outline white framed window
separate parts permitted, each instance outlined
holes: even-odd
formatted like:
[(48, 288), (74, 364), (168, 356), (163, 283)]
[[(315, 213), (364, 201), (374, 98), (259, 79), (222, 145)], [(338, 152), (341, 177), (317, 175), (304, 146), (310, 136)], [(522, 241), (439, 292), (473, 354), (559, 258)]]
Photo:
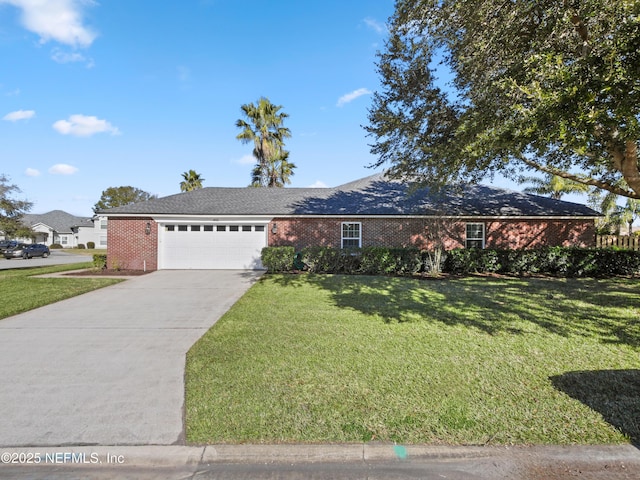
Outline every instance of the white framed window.
[(105, 236), (100, 236), (100, 242), (99, 242), (101, 246), (106, 246), (107, 244), (107, 237)]
[(105, 218), (101, 218), (100, 221), (100, 229), (105, 230), (107, 229), (107, 219)]
[(68, 243), (68, 236), (64, 235), (61, 235), (60, 238), (60, 244), (63, 245), (67, 245)]
[(466, 223), (466, 233), (465, 248), (476, 248), (483, 249), (485, 245), (485, 227), (484, 223)]
[(362, 231), (360, 222), (342, 222), (341, 237), (341, 248), (361, 248), (361, 233)]

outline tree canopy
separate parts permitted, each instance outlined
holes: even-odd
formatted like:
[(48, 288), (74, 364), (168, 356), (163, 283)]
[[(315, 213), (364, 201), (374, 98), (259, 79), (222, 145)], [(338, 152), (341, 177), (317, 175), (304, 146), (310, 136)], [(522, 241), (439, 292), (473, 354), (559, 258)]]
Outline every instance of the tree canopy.
[(290, 116), (280, 111), (283, 107), (271, 103), (269, 99), (261, 97), (256, 104), (252, 103), (240, 106), (245, 118), (237, 120), (236, 125), (242, 131), (235, 137), (243, 143), (254, 143), (253, 155), (256, 159), (256, 164), (252, 171), (252, 186), (263, 187), (282, 187), (290, 182), (290, 178), (296, 165), (288, 161), (289, 152), (284, 149), (284, 140), (291, 136), (289, 128), (283, 126), (284, 120)]
[(157, 195), (153, 195), (138, 188), (130, 186), (121, 186), (119, 187), (110, 187), (103, 191), (99, 201), (94, 206), (94, 212), (131, 204), (149, 200), (157, 197)]
[(23, 215), (29, 211), (33, 204), (26, 200), (21, 200), (14, 198), (14, 194), (22, 192), (15, 184), (11, 184), (9, 179), (5, 174), (0, 174), (0, 230), (6, 237), (11, 238), (18, 236), (28, 236), (30, 229), (21, 223)]
[(182, 192), (186, 192), (202, 188), (202, 183), (205, 179), (200, 176), (202, 175), (193, 170), (188, 170), (190, 171), (182, 173), (183, 180), (180, 184), (180, 188)]
[(515, 180), (525, 170), (537, 170), (632, 198), (640, 198), (640, 173), (638, 167), (638, 150), (640, 135), (640, 2), (629, 0), (539, 0), (398, 0), (389, 24), (390, 35), (376, 65), (383, 85), (374, 95), (366, 131), (376, 139), (371, 152), (379, 156), (375, 166), (390, 163), (390, 173), (395, 176), (415, 176), (435, 186), (464, 181), (475, 182), (499, 172)]

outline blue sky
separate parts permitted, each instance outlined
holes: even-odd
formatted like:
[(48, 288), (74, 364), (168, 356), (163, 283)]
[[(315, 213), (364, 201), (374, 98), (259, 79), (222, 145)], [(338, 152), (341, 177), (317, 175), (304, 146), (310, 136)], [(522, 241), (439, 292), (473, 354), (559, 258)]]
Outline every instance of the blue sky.
[(379, 85), (374, 56), (384, 45), (386, 21), (393, 11), (393, 0), (333, 0), (311, 1), (289, 0), (174, 0), (160, 1), (102, 0), (0, 0), (0, 54), (4, 60), (0, 78), (0, 133), (3, 173), (22, 189), (22, 197), (34, 202), (33, 214), (59, 209), (78, 215), (90, 215), (104, 188), (131, 185), (161, 196), (178, 193), (182, 173), (193, 168), (205, 178), (204, 186), (246, 186), (250, 181), (252, 146), (238, 142), (235, 121), (241, 117), (240, 106), (266, 96), (290, 115), (285, 124), (293, 134), (285, 144), (296, 167), (291, 187), (336, 186), (376, 172), (366, 167), (374, 161), (364, 129), (372, 93)]

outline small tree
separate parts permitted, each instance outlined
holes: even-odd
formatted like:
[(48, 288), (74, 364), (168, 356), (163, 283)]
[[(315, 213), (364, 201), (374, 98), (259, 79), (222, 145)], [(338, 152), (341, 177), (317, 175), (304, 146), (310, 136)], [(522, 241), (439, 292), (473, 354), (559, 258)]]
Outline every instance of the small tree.
[(425, 235), (427, 242), (427, 254), (425, 260), (429, 276), (437, 277), (441, 274), (446, 250), (445, 238), (456, 238), (455, 223), (452, 219), (446, 216), (444, 211), (440, 210), (437, 214), (425, 222)]
[(157, 198), (157, 195), (153, 195), (138, 188), (130, 186), (122, 186), (120, 187), (110, 187), (103, 191), (100, 199), (94, 206), (94, 212), (145, 201), (152, 199)]
[(13, 198), (13, 194), (22, 192), (15, 184), (9, 183), (9, 179), (5, 174), (0, 174), (0, 230), (5, 236), (10, 238), (19, 237), (30, 237), (33, 233), (30, 228), (26, 227), (22, 222), (23, 215), (29, 211), (32, 206), (31, 202), (24, 200), (20, 200)]

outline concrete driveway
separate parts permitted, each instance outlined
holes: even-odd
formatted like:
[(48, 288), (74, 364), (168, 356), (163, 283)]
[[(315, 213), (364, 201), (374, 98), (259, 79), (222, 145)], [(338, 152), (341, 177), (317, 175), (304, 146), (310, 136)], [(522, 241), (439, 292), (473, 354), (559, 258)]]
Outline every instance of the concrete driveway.
[(186, 352), (257, 279), (262, 272), (240, 271), (191, 271), (159, 271), (0, 321), (0, 446), (25, 446), (178, 444), (183, 442), (184, 369)]

